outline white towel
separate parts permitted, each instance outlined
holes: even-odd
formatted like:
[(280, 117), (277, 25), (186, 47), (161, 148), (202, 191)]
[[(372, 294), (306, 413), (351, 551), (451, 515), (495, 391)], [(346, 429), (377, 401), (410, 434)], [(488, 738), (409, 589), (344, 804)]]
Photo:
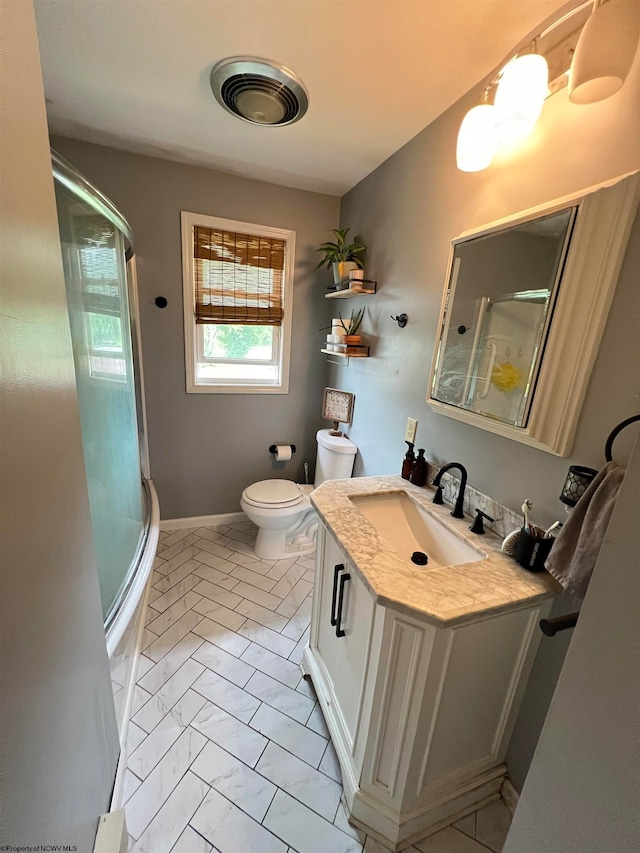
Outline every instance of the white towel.
[(610, 461), (598, 473), (572, 511), (569, 518), (560, 531), (545, 564), (547, 571), (570, 593), (580, 598), (584, 597), (604, 539), (624, 476), (625, 469)]

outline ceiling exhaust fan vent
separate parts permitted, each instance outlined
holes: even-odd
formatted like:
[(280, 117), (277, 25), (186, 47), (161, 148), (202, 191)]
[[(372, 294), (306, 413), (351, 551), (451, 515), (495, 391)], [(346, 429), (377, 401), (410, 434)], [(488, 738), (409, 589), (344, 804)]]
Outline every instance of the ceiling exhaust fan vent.
[(307, 111), (309, 100), (306, 88), (300, 79), (286, 67), (260, 58), (243, 56), (228, 58), (214, 65), (210, 77), (211, 89), (217, 101), (229, 112), (247, 122), (265, 126), (281, 126), (291, 124), (301, 119)]

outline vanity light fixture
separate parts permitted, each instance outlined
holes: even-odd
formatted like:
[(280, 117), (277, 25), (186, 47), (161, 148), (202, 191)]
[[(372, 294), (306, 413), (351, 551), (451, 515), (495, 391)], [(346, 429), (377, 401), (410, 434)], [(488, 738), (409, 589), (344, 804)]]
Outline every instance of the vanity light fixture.
[(465, 115), (458, 134), (456, 156), (458, 169), (467, 172), (481, 171), (489, 166), (496, 150), (497, 140), (495, 129), (495, 110), (494, 106), (486, 102), (487, 92), (485, 92), (485, 103), (474, 107)]
[[(533, 50), (521, 46), (487, 85), (483, 104), (476, 106), (466, 114), (459, 129), (456, 154), (458, 168), (462, 171), (479, 171), (489, 166), (498, 147), (526, 138), (533, 131), (546, 98), (568, 84), (570, 100), (577, 104), (592, 103), (612, 95), (622, 87), (632, 65), (637, 47), (640, 24), (640, 3), (636, 0), (586, 0), (555, 21), (533, 39)], [(558, 29), (555, 43), (546, 37)], [(542, 41), (542, 51), (536, 49)]]
[(595, 0), (592, 14), (583, 28), (573, 58), (569, 86), (569, 98), (575, 104), (590, 104), (604, 99), (616, 93), (623, 85), (632, 65), (637, 47), (640, 22), (640, 5), (637, 0)]
[(548, 84), (549, 71), (546, 59), (537, 52), (524, 55), (519, 55), (510, 61), (502, 70), (494, 98), (495, 120), (495, 133), (499, 142), (509, 144), (526, 138), (534, 128), (542, 110), (545, 99), (549, 93)]

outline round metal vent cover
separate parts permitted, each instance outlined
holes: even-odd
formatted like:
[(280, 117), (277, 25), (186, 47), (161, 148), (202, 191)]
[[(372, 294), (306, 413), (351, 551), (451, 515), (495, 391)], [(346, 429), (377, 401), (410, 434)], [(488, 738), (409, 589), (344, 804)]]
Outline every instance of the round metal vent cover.
[(228, 111), (245, 121), (265, 126), (281, 126), (291, 124), (302, 118), (307, 111), (309, 100), (306, 88), (300, 79), (287, 67), (257, 57), (239, 56), (225, 59), (216, 64), (211, 71), (210, 80), (211, 89), (217, 101)]

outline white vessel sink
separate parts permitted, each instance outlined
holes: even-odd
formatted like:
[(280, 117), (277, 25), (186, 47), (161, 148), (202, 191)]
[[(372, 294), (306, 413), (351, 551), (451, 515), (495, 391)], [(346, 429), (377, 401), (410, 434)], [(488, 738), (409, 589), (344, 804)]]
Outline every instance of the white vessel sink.
[(462, 564), (483, 559), (486, 555), (480, 550), (472, 546), (454, 532), (440, 522), (438, 518), (428, 513), (420, 507), (403, 491), (371, 495), (351, 496), (350, 500), (400, 556), (413, 565), (411, 559), (413, 552), (421, 552), (427, 555), (429, 563), (419, 568), (430, 569)]

